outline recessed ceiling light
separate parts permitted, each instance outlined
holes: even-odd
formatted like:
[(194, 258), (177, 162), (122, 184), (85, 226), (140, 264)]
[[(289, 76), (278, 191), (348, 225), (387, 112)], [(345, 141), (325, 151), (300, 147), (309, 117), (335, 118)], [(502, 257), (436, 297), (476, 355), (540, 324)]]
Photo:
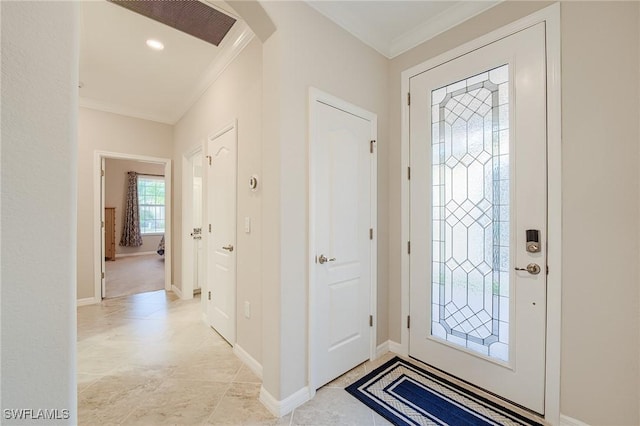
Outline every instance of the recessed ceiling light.
[(147, 39), (146, 42), (147, 46), (155, 50), (163, 50), (164, 48), (164, 44), (161, 42), (157, 40), (153, 39)]

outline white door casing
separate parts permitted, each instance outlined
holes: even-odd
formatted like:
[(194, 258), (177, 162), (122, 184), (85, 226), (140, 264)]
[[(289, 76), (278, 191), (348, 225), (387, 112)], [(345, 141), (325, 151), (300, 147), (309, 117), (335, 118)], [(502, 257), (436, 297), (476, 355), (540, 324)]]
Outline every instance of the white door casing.
[[(164, 168), (165, 194), (165, 223), (170, 224), (172, 219), (172, 211), (171, 207), (172, 195), (171, 159), (95, 150), (94, 155), (94, 180), (93, 184), (94, 228), (93, 232), (94, 238), (94, 270), (95, 274), (93, 303), (99, 303), (106, 292), (103, 286), (102, 271), (104, 271), (104, 253), (105, 249), (104, 232), (102, 225), (104, 218), (104, 194), (102, 174), (105, 159), (119, 159), (162, 164)], [(165, 273), (165, 291), (169, 291), (173, 288), (171, 284), (172, 270), (172, 234), (170, 226), (165, 227)]]
[(207, 208), (208, 222), (203, 232), (207, 237), (207, 312), (209, 324), (232, 345), (235, 345), (236, 333), (236, 218), (237, 148), (237, 128), (235, 122), (210, 137), (207, 142), (207, 156), (204, 161), (207, 172)]
[(314, 89), (310, 89), (310, 205), (309, 209), (310, 257), (310, 389), (312, 394), (319, 387), (373, 356), (375, 345), (375, 329), (370, 323), (370, 315), (375, 315), (376, 261), (376, 156), (375, 143), (377, 128), (376, 115)]
[[(409, 346), (410, 355), (451, 374), (537, 412), (544, 413), (545, 398), (546, 262), (547, 212), (545, 25), (540, 24), (449, 61), (410, 78), (411, 107), (410, 112), (410, 156), (411, 170), (410, 193), (410, 307), (411, 323)], [(432, 146), (432, 137), (440, 137), (432, 127), (432, 113), (440, 114), (440, 108), (432, 108), (432, 92), (445, 86), (451, 87), (452, 94), (456, 95), (454, 83), (465, 80), (472, 87), (475, 76), (508, 64), (509, 89), (500, 94), (508, 93), (509, 107), (500, 109), (503, 121), (508, 122), (508, 140), (506, 150), (492, 160), (497, 168), (506, 167), (510, 176), (509, 188), (500, 192), (510, 205), (509, 225), (498, 228), (498, 215), (486, 211), (494, 224), (485, 229), (485, 235), (493, 228), (510, 231), (499, 235), (502, 241), (497, 246), (505, 260), (498, 270), (494, 259), (483, 258), (489, 264), (475, 268), (450, 262), (456, 247), (444, 251), (445, 245), (431, 240), (441, 240), (439, 228), (432, 224), (432, 219), (442, 219), (439, 223), (448, 235), (455, 235), (459, 227), (465, 235), (471, 236), (476, 223), (461, 213), (456, 219), (456, 207), (447, 201), (447, 207), (436, 208), (440, 199), (432, 195), (432, 184), (443, 184), (442, 188), (450, 188), (458, 169), (452, 166), (446, 182), (440, 168), (433, 167), (435, 155), (455, 162), (449, 154)], [(479, 270), (486, 275), (481, 279), (486, 310), (499, 309), (501, 321), (490, 321), (483, 339), (501, 338), (492, 346), (501, 345), (502, 355), (497, 356), (488, 349), (484, 355), (477, 353), (484, 348), (470, 337), (475, 331), (469, 331), (482, 315), (471, 315), (472, 321), (453, 321), (455, 309), (463, 310), (459, 302), (449, 305), (456, 290), (456, 274), (464, 269), (469, 278)], [(525, 249), (525, 233), (527, 229), (540, 229), (543, 250), (539, 253), (528, 253)], [(531, 263), (539, 264), (543, 272), (535, 275), (513, 269)], [(497, 292), (495, 279), (490, 267), (500, 271), (500, 280), (511, 283)], [(439, 296), (440, 287), (448, 303), (432, 309), (431, 299)], [(474, 177), (469, 166), (464, 177), (470, 189), (482, 176)], [(458, 334), (443, 336), (439, 330), (441, 325), (457, 330)], [(488, 138), (491, 144), (496, 141), (492, 135), (504, 135), (494, 127)], [(442, 196), (452, 201), (452, 194), (443, 189)], [(460, 163), (470, 164), (476, 160), (462, 159)], [(466, 303), (472, 303), (467, 289)], [(480, 187), (485, 194), (494, 190)], [(507, 157), (508, 165), (499, 163)], [(480, 173), (487, 174), (487, 165)], [(508, 330), (501, 327), (508, 322)], [(433, 104), (442, 105), (438, 99)]]

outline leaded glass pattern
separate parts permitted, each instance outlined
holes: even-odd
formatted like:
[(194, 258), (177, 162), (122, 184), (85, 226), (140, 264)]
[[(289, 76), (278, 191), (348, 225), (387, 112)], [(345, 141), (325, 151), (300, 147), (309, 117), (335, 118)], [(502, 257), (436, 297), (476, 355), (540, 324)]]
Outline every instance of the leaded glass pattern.
[(509, 203), (510, 199), (509, 126), (509, 75), (508, 64), (431, 91), (432, 108), (433, 180), (432, 186), (433, 204), (432, 233), (433, 237), (432, 272), (432, 335), (476, 352), (505, 361), (509, 360)]

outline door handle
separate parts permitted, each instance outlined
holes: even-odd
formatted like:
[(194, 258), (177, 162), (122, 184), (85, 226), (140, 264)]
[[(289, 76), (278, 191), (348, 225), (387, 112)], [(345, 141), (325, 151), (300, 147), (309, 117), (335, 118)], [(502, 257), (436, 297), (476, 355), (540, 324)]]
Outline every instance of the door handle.
[(540, 273), (541, 269), (539, 265), (535, 263), (530, 263), (524, 268), (515, 267), (516, 272), (517, 271), (525, 271), (529, 273), (529, 274), (536, 275)]
[(327, 258), (322, 254), (321, 254), (318, 259), (318, 262), (321, 264), (323, 264), (327, 262), (332, 262), (336, 260), (336, 258), (335, 257), (331, 258)]
[(232, 245), (227, 245), (229, 246), (224, 246), (221, 248), (230, 252), (233, 252), (234, 248), (234, 246)]

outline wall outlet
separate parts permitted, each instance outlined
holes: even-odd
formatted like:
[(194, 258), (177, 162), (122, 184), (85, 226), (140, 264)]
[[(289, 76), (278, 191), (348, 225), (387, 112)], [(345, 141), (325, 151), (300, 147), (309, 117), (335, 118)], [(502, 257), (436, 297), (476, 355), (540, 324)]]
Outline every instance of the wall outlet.
[(244, 304), (244, 315), (246, 319), (250, 319), (251, 314), (250, 303), (249, 301), (245, 301)]

